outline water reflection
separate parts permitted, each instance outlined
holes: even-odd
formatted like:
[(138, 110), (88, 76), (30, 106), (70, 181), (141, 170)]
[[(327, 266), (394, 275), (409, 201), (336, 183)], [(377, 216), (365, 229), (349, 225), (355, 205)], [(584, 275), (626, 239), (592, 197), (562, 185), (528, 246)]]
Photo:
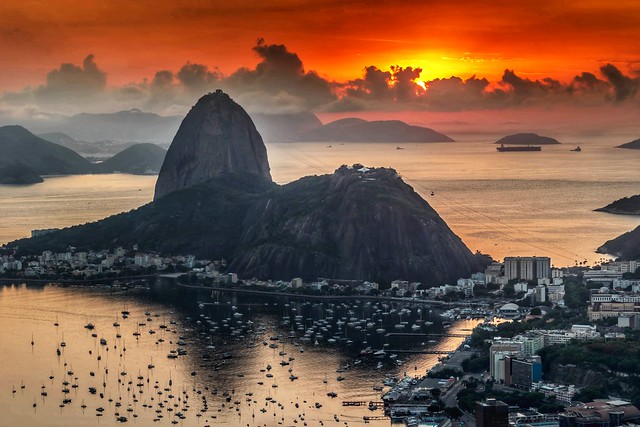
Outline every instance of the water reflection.
[[(151, 298), (145, 290), (114, 291), (107, 289), (60, 288), (55, 286), (29, 287), (23, 285), (0, 287), (0, 324), (4, 341), (0, 355), (0, 375), (3, 391), (0, 395), (0, 410), (7, 425), (25, 426), (114, 425), (125, 420), (146, 425), (156, 424), (257, 426), (262, 425), (318, 425), (339, 419), (341, 424), (362, 424), (364, 415), (377, 415), (364, 407), (344, 408), (341, 401), (378, 401), (384, 378), (422, 374), (437, 362), (438, 354), (400, 353), (407, 349), (449, 350), (459, 346), (462, 337), (428, 337), (422, 334), (436, 327), (429, 324), (429, 313), (418, 306), (403, 306), (352, 301), (333, 303), (219, 295), (193, 291), (173, 297), (180, 307)], [(462, 321), (448, 329), (452, 333), (468, 331), (476, 321)], [(369, 348), (369, 357), (359, 357), (360, 351)], [(372, 425), (388, 425), (389, 421), (371, 421)], [(371, 353), (384, 350), (384, 357), (377, 358)]]

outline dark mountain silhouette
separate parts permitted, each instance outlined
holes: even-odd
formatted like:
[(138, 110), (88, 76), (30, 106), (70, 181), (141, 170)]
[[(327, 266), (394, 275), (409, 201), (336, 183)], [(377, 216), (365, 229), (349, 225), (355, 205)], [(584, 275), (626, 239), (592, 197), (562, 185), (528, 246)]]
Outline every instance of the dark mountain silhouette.
[(25, 177), (32, 173), (38, 175), (84, 174), (92, 172), (92, 165), (85, 159), (73, 151), (69, 149), (40, 138), (21, 126), (13, 125), (0, 127), (0, 166), (14, 165), (9, 169), (15, 173), (22, 168)]
[(159, 172), (164, 160), (167, 151), (157, 145), (150, 143), (141, 143), (132, 145), (114, 156), (102, 162), (95, 165), (96, 172), (105, 173), (112, 173), (116, 172), (134, 174), (156, 174)]
[(409, 125), (399, 120), (379, 121), (370, 121), (354, 118), (346, 118), (329, 123), (317, 129), (301, 134), (297, 140), (302, 141), (333, 142), (390, 142), (394, 143), (401, 142), (423, 143), (430, 142), (450, 142), (454, 140), (429, 128)]
[(626, 143), (616, 147), (617, 148), (636, 149), (640, 149), (640, 139), (636, 139), (636, 140)]
[(635, 260), (640, 259), (640, 225), (638, 227), (613, 239), (608, 241), (597, 249), (598, 253), (614, 255), (624, 260)]
[(271, 181), (263, 144), (243, 110), (225, 94), (216, 92), (200, 99), (184, 120), (165, 159), (158, 181), (164, 181), (154, 201), (134, 211), (113, 216), (97, 222), (10, 243), (22, 253), (38, 253), (45, 249), (61, 250), (71, 245), (81, 250), (137, 245), (142, 250), (171, 254), (188, 253), (211, 259), (227, 258), (230, 270), (244, 277), (280, 279), (329, 277), (387, 282), (398, 278), (432, 284), (451, 281), (479, 270), (482, 263), (448, 227), (435, 211), (392, 169), (342, 166), (330, 175), (307, 177), (280, 187)]
[(514, 145), (546, 145), (561, 144), (557, 140), (550, 137), (542, 136), (538, 135), (534, 133), (519, 133), (510, 135), (504, 137), (495, 142), (495, 144)]
[(186, 116), (179, 128), (168, 151), (156, 184), (154, 201), (172, 192), (187, 188), (223, 174), (238, 172), (247, 172), (271, 181), (270, 170), (265, 146), (251, 119), (244, 109), (236, 103), (226, 94), (219, 90), (202, 97)]
[(44, 182), (43, 179), (24, 163), (18, 161), (14, 161), (9, 163), (0, 163), (0, 184), (24, 185)]
[(602, 208), (595, 209), (595, 211), (598, 211), (616, 214), (631, 215), (640, 215), (640, 195), (634, 195), (636, 196), (626, 197), (617, 200)]

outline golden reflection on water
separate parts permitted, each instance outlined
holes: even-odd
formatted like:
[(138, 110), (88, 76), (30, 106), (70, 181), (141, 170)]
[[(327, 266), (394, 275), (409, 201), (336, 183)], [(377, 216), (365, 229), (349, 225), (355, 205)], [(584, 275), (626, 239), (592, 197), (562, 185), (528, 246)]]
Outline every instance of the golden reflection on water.
[[(353, 425), (362, 423), (364, 415), (382, 415), (363, 408), (343, 408), (342, 400), (368, 401), (380, 399), (380, 393), (373, 390), (386, 376), (421, 375), (436, 363), (436, 355), (416, 355), (408, 357), (401, 367), (388, 362), (381, 370), (373, 365), (350, 366), (344, 373), (336, 373), (336, 369), (355, 360), (331, 348), (317, 347), (310, 343), (297, 346), (287, 339), (279, 340), (277, 350), (262, 344), (278, 333), (287, 336), (286, 330), (279, 329), (280, 317), (257, 312), (255, 307), (239, 305), (237, 309), (254, 322), (254, 328), (264, 324), (265, 332), (236, 340), (229, 337), (209, 340), (199, 334), (203, 326), (188, 320), (173, 307), (99, 289), (61, 288), (52, 286), (28, 287), (23, 285), (0, 287), (0, 327), (3, 343), (0, 353), (0, 411), (3, 425), (19, 426), (118, 425), (116, 413), (140, 425), (170, 425), (171, 420), (178, 420), (180, 425), (221, 425), (242, 426), (303, 424), (335, 423), (334, 416)], [(433, 345), (435, 349), (450, 350), (460, 345), (462, 338), (446, 338)], [(469, 331), (478, 321), (461, 321), (450, 328), (452, 333)], [(183, 340), (187, 354), (171, 360), (166, 356)], [(388, 421), (372, 421), (371, 425), (388, 425)], [(223, 352), (232, 352), (233, 358), (223, 359)], [(326, 394), (335, 391), (339, 396), (333, 400)], [(120, 313), (129, 310), (130, 316), (125, 320)], [(183, 412), (185, 419), (176, 418), (176, 412)], [(211, 359), (202, 359), (204, 353), (211, 353)], [(215, 344), (216, 349), (207, 351), (206, 346)], [(95, 329), (84, 328), (89, 323), (95, 324)], [(282, 360), (289, 361), (290, 365), (280, 366)], [(215, 310), (229, 310), (230, 304)], [(336, 380), (339, 375), (345, 376), (344, 382)], [(89, 387), (96, 388), (96, 394), (90, 393)], [(66, 397), (70, 402), (60, 407)], [(291, 374), (299, 377), (290, 381)], [(104, 337), (106, 345), (99, 343)]]

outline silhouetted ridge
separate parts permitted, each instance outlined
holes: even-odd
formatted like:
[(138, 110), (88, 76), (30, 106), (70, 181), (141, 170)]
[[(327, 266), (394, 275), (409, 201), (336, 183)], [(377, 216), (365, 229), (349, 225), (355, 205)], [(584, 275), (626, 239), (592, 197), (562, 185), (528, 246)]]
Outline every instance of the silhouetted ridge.
[(504, 137), (495, 142), (495, 144), (514, 145), (549, 145), (560, 144), (560, 142), (553, 138), (544, 136), (541, 136), (534, 133), (519, 133), (510, 135)]
[(299, 141), (338, 142), (410, 142), (417, 143), (440, 142), (450, 142), (454, 140), (445, 135), (428, 128), (417, 126), (413, 126), (398, 120), (368, 121), (356, 118), (345, 118), (327, 124), (319, 128), (311, 130), (300, 135)]
[(184, 119), (167, 153), (156, 184), (154, 201), (168, 194), (206, 181), (214, 177), (233, 172), (246, 172), (271, 181), (266, 148), (250, 117), (243, 108), (236, 103), (226, 94), (219, 90), (201, 97)]
[[(85, 159), (73, 151), (69, 149), (45, 140), (36, 136), (21, 126), (14, 125), (0, 127), (0, 166), (14, 165), (11, 169), (15, 175), (20, 168), (29, 174), (44, 175), (83, 174), (92, 172), (92, 165)], [(28, 172), (24, 168), (28, 168)]]
[(142, 143), (140, 144), (135, 144), (112, 157), (96, 165), (96, 170), (103, 173), (112, 173), (117, 172), (135, 174), (157, 174), (163, 163), (166, 154), (166, 150), (152, 143)]

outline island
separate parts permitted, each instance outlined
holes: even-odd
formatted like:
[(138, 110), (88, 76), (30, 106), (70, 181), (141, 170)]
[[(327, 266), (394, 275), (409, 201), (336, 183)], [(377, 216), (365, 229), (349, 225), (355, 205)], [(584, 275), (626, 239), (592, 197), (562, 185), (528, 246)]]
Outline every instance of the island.
[(454, 142), (451, 138), (430, 128), (418, 126), (413, 126), (398, 120), (390, 120), (368, 121), (357, 118), (346, 118), (331, 122), (323, 126), (300, 135), (297, 141), (304, 142), (364, 142), (415, 143)]
[(595, 211), (604, 212), (615, 214), (628, 215), (640, 215), (640, 195), (633, 195), (635, 196), (621, 198), (613, 202), (608, 205), (601, 208), (595, 209)]
[(640, 149), (640, 139), (636, 139), (636, 140), (626, 143), (616, 147), (616, 148), (635, 149)]
[(534, 133), (517, 133), (510, 135), (506, 136), (496, 141), (495, 144), (502, 145), (529, 145), (533, 146), (546, 145), (553, 145), (560, 144), (560, 142), (553, 138), (544, 136), (541, 136)]

